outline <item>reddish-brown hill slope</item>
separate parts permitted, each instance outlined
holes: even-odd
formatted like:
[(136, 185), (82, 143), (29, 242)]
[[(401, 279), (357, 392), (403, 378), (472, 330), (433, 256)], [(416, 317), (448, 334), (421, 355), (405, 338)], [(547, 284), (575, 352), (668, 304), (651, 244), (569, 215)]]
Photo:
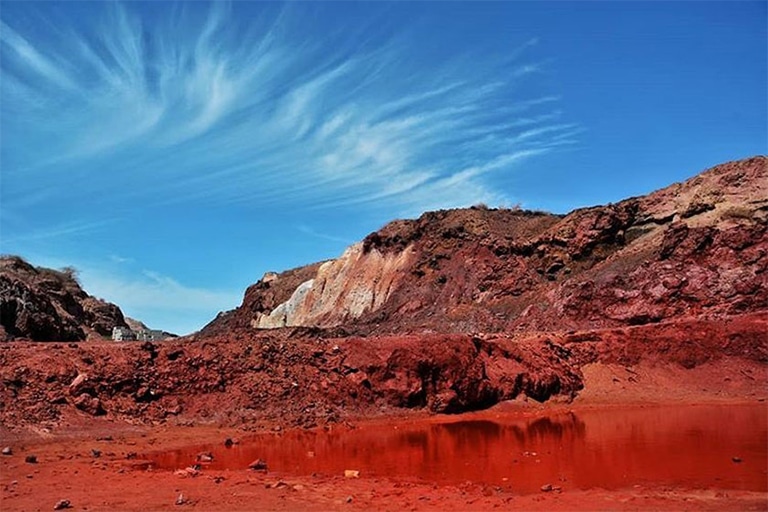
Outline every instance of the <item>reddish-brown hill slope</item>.
[[(170, 421), (188, 424), (213, 421), (228, 424), (263, 422), (309, 426), (322, 425), (351, 417), (386, 415), (403, 408), (419, 408), (438, 413), (480, 409), (521, 395), (540, 401), (556, 396), (572, 399), (584, 390), (596, 396), (645, 389), (661, 400), (682, 383), (715, 397), (764, 398), (768, 319), (767, 158), (758, 157), (718, 166), (682, 184), (613, 205), (578, 210), (566, 216), (480, 208), (429, 213), (416, 220), (395, 221), (349, 249), (340, 258), (265, 277), (247, 290), (242, 307), (216, 318), (200, 335), (155, 343), (2, 343), (0, 350), (0, 427), (55, 425), (94, 414), (134, 422)], [(45, 275), (34, 281), (41, 290)], [(10, 262), (29, 273), (19, 260)]]
[(287, 326), (335, 327), (359, 334), (417, 332), (478, 332), (612, 328), (694, 316), (718, 316), (768, 310), (768, 158), (761, 156), (716, 166), (691, 179), (644, 196), (608, 205), (576, 210), (565, 216), (503, 209), (473, 208), (425, 213), (419, 219), (395, 221), (350, 247), (340, 258), (265, 277), (247, 290), (242, 306), (218, 317), (202, 331), (203, 336), (221, 334), (236, 329), (254, 329)]

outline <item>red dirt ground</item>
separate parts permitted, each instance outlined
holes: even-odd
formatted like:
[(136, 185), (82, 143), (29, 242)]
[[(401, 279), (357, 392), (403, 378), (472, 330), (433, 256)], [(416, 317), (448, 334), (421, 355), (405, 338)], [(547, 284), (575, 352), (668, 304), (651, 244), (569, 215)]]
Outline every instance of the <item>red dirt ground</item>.
[[(149, 470), (141, 454), (204, 444), (221, 444), (225, 438), (244, 438), (250, 433), (236, 428), (163, 426), (156, 427), (134, 426), (77, 413), (66, 416), (66, 425), (52, 433), (43, 427), (1, 432), (4, 443), (13, 448), (13, 455), (0, 457), (2, 510), (51, 510), (59, 500), (68, 499), (76, 510), (383, 510), (767, 510), (768, 494), (762, 491), (693, 488), (662, 481), (616, 489), (593, 488), (585, 490), (564, 488), (562, 492), (521, 493), (502, 486), (471, 482), (447, 484), (420, 480), (414, 477), (377, 477), (361, 473), (358, 478), (345, 478), (343, 474), (295, 476), (255, 472), (247, 469), (203, 470), (196, 476), (180, 475), (171, 470)], [(584, 368), (585, 390), (572, 404), (564, 401), (542, 404), (520, 400), (502, 403), (489, 411), (460, 415), (470, 419), (533, 418), (570, 411), (627, 410), (640, 404), (671, 403), (681, 406), (705, 403), (734, 404), (742, 403), (763, 404), (768, 394), (766, 368), (762, 364), (734, 358), (726, 358), (687, 370), (677, 365), (639, 364), (633, 368), (630, 382), (625, 366), (596, 363)], [(418, 412), (404, 417), (356, 423), (359, 427), (405, 426), (438, 420)], [(29, 453), (38, 456), (36, 465), (23, 462)], [(93, 448), (102, 451), (98, 459), (91, 455)], [(130, 451), (139, 454), (139, 458), (126, 458)], [(180, 494), (185, 502), (176, 506)]]

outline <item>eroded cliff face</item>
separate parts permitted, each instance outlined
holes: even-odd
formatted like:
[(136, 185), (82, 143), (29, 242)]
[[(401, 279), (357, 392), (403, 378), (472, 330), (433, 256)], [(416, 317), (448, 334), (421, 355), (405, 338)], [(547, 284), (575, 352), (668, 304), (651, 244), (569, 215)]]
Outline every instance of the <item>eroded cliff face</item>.
[(368, 313), (373, 313), (386, 303), (392, 290), (397, 288), (405, 276), (413, 251), (405, 250), (394, 253), (383, 253), (377, 250), (365, 251), (362, 243), (357, 243), (346, 250), (340, 258), (322, 263), (313, 278), (303, 282), (296, 288), (288, 300), (279, 304), (268, 313), (256, 313), (251, 322), (252, 326), (258, 328), (272, 328), (290, 326), (307, 326), (328, 327), (355, 320)]
[(211, 323), (202, 334), (216, 334), (226, 327), (268, 328), (285, 326), (336, 327), (362, 334), (417, 332), (490, 332), (528, 330), (594, 329), (646, 324), (684, 317), (729, 315), (768, 310), (768, 159), (761, 156), (716, 166), (691, 179), (653, 193), (614, 204), (576, 210), (565, 216), (505, 209), (474, 208), (426, 213), (416, 220), (397, 220), (348, 249), (339, 259), (269, 276), (250, 288), (241, 307)]

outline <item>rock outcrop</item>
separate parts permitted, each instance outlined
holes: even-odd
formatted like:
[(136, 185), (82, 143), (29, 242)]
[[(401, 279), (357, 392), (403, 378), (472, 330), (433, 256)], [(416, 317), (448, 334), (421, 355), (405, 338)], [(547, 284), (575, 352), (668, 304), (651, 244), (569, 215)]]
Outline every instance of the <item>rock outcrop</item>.
[(72, 269), (56, 270), (33, 266), (17, 256), (0, 257), (0, 341), (23, 339), (39, 341), (74, 341), (96, 338), (109, 337), (114, 326), (127, 326), (121, 310), (115, 305), (87, 294), (80, 286)]
[(768, 309), (768, 158), (760, 156), (714, 167), (689, 180), (642, 197), (628, 199), (615, 204), (576, 210), (564, 216), (535, 212), (480, 207), (426, 213), (418, 219), (395, 221), (349, 248), (339, 259), (270, 275), (248, 289), (241, 307), (212, 321), (201, 333), (211, 335), (235, 328), (257, 329), (290, 326), (341, 328), (360, 335), (411, 332), (491, 332), (606, 328), (653, 323), (677, 318), (728, 315)]

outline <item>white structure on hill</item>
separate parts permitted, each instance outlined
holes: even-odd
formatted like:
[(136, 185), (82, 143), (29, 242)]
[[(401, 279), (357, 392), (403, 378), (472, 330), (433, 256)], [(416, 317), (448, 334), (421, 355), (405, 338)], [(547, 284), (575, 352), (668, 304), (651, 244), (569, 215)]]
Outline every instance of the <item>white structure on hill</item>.
[(142, 341), (159, 341), (167, 338), (167, 336), (162, 330), (144, 329), (139, 329), (134, 331), (126, 327), (114, 327), (112, 333), (112, 339), (115, 341), (131, 341), (135, 340)]
[(119, 327), (117, 326), (113, 328), (112, 335), (112, 339), (115, 341), (127, 341), (137, 339), (134, 333), (129, 327)]

